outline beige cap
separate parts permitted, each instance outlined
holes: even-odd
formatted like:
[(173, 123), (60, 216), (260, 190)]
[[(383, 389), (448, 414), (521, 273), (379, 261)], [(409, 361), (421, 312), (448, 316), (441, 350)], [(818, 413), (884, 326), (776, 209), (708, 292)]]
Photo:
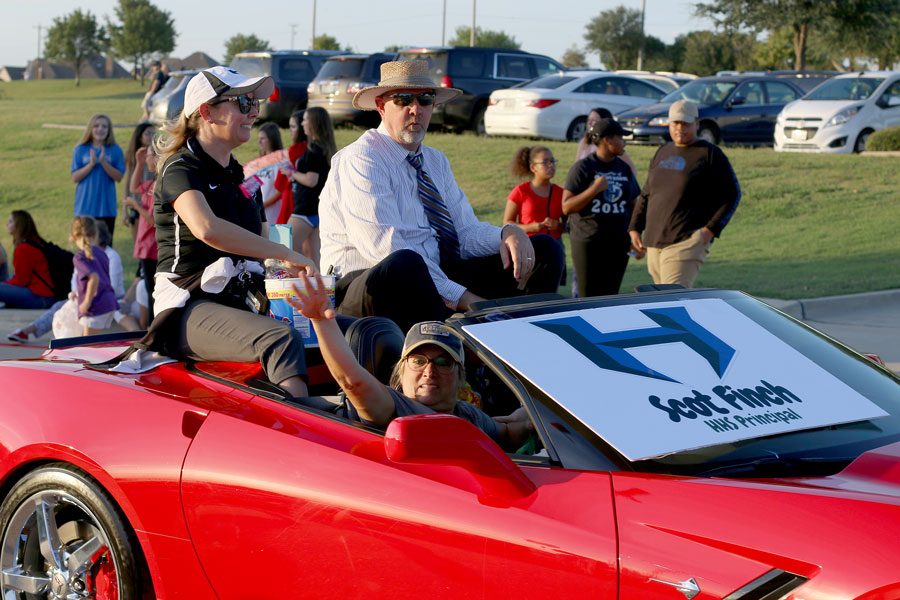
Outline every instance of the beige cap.
[(675, 102), (669, 107), (668, 118), (668, 122), (678, 121), (688, 123), (693, 123), (699, 118), (698, 105), (691, 101), (682, 99)]

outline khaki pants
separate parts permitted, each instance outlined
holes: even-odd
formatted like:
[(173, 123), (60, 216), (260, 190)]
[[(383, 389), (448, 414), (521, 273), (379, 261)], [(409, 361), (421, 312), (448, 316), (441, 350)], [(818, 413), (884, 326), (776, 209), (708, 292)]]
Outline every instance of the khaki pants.
[(688, 238), (682, 241), (663, 248), (647, 247), (647, 264), (649, 273), (655, 284), (679, 284), (687, 288), (691, 288), (699, 272), (701, 266), (705, 261), (710, 249), (711, 242), (707, 243), (703, 241), (703, 237), (700, 228)]

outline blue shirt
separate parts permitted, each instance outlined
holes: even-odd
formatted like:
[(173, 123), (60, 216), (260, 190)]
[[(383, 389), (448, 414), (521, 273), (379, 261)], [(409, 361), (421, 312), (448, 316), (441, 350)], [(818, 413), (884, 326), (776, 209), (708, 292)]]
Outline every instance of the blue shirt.
[[(89, 174), (76, 185), (74, 208), (74, 216), (85, 215), (95, 217), (115, 217), (117, 213), (116, 183), (106, 172), (98, 160)], [(103, 147), (107, 162), (116, 169), (124, 174), (125, 168), (123, 151), (116, 143)], [(76, 146), (74, 150), (71, 168), (72, 173), (90, 163), (90, 153), (92, 145), (88, 143)]]

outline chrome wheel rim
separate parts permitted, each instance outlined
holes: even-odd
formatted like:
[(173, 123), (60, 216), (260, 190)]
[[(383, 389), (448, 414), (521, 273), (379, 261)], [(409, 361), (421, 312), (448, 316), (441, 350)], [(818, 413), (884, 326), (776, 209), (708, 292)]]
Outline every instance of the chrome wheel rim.
[(95, 514), (84, 503), (62, 490), (46, 490), (31, 495), (18, 506), (12, 515), (4, 532), (0, 552), (0, 588), (3, 600), (20, 600), (28, 594), (55, 600), (75, 600), (83, 598), (117, 598), (116, 558)]

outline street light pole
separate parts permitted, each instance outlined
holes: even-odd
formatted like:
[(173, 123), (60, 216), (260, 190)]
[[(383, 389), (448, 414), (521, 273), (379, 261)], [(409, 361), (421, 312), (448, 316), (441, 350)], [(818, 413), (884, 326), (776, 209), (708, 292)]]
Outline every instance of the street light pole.
[(442, 35), (441, 47), (445, 45), (446, 23), (446, 12), (447, 0), (443, 0)]
[(476, 18), (476, 0), (473, 0), (472, 17), (472, 22), (470, 32), (470, 47), (475, 47)]
[(644, 29), (646, 6), (646, 0), (642, 0), (641, 5), (641, 35), (640, 44), (637, 63), (637, 70), (643, 70), (643, 59), (645, 42)]
[(42, 79), (42, 74), (43, 66), (41, 58), (42, 44), (42, 31), (43, 27), (40, 23), (39, 25), (33, 27), (38, 31), (37, 54), (37, 68), (35, 73), (36, 79)]
[(291, 29), (291, 43), (290, 47), (292, 50), (295, 49), (295, 37), (298, 26), (297, 24), (290, 24), (289, 26)]
[(317, 0), (313, 0), (312, 25), (312, 38), (311, 40), (310, 49), (315, 49), (316, 31), (316, 4)]

